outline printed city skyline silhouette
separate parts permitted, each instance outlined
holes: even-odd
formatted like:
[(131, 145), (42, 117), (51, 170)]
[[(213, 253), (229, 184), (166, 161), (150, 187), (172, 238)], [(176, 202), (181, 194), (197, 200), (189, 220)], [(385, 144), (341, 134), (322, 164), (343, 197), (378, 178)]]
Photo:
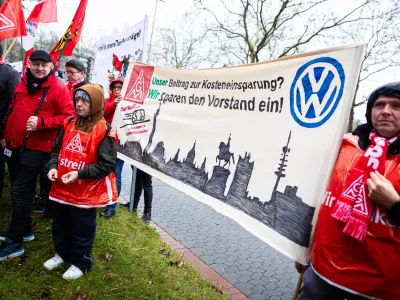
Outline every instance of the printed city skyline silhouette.
[[(161, 103), (153, 117), (153, 126), (146, 146), (143, 150), (139, 141), (129, 141), (118, 147), (118, 151), (123, 154), (196, 189), (245, 213), (261, 222), (288, 239), (301, 246), (308, 247), (312, 229), (312, 221), (315, 209), (303, 202), (301, 197), (297, 195), (298, 187), (286, 185), (283, 193), (278, 190), (281, 179), (286, 177), (285, 171), (288, 165), (288, 158), (290, 154), (290, 147), (291, 131), (289, 134), (287, 142), (282, 148), (281, 159), (277, 162), (278, 168), (274, 173), (277, 177), (270, 199), (262, 201), (257, 197), (250, 197), (248, 187), (252, 174), (255, 162), (251, 160), (251, 153), (247, 152), (243, 155), (237, 155), (230, 152), (231, 135), (228, 136), (227, 143), (223, 142), (215, 149), (220, 151), (215, 158), (215, 164), (210, 175), (206, 170), (206, 156), (200, 166), (195, 166), (196, 146), (196, 139), (192, 148), (183, 160), (179, 161), (180, 147), (176, 152), (175, 156), (166, 161), (165, 156), (165, 147), (163, 141), (159, 141), (151, 153), (149, 151), (153, 143), (153, 139), (157, 125), (157, 119), (161, 109)], [(230, 167), (235, 166), (233, 177), (226, 194), (228, 179), (231, 174)]]

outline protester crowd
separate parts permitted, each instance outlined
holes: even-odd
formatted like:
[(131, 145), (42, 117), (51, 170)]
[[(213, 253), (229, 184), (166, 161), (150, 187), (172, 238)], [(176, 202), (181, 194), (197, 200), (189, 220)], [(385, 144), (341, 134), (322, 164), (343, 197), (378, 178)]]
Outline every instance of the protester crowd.
[[(52, 58), (45, 50), (35, 50), (30, 56), (29, 67), (21, 78), (15, 70), (0, 59), (0, 116), (2, 123), (0, 161), (0, 194), (3, 188), (6, 162), (11, 183), (12, 215), (8, 230), (0, 232), (0, 262), (24, 254), (23, 243), (35, 239), (31, 219), (32, 204), (35, 198), (38, 179), (40, 180), (40, 200), (35, 211), (52, 218), (52, 233), (56, 255), (44, 263), (45, 269), (52, 270), (67, 262), (71, 264), (69, 269), (62, 275), (63, 279), (77, 279), (92, 267), (93, 259), (91, 255), (96, 228), (97, 208), (107, 207), (101, 216), (107, 218), (114, 216), (121, 187), (121, 177), (123, 161), (117, 158), (118, 137), (111, 125), (115, 110), (121, 99), (122, 79), (117, 79), (110, 83), (110, 98), (105, 99), (103, 88), (96, 84), (90, 84), (86, 79), (86, 68), (82, 62), (72, 59), (66, 63), (67, 85), (58, 77)], [(151, 213), (147, 194), (146, 199), (146, 209), (143, 219), (147, 225), (150, 221)], [(146, 190), (151, 181), (151, 176), (146, 174)], [(141, 187), (142, 176), (137, 176), (137, 186)], [(139, 190), (137, 196), (136, 207), (140, 195)]]
[[(18, 73), (0, 59), (0, 115), (2, 122), (0, 162), (0, 194), (3, 186), (6, 162), (11, 183), (12, 203), (12, 217), (8, 230), (0, 233), (0, 261), (18, 256), (24, 253), (23, 243), (34, 239), (31, 221), (31, 209), (39, 176), (40, 180), (40, 202), (37, 211), (44, 212), (52, 218), (52, 228), (55, 256), (44, 262), (45, 269), (52, 270), (67, 262), (72, 265), (63, 275), (63, 279), (77, 279), (90, 269), (93, 263), (91, 254), (96, 230), (97, 208), (106, 208), (99, 215), (108, 219), (115, 215), (116, 206), (121, 189), (121, 175), (124, 162), (117, 158), (118, 137), (111, 125), (116, 108), (122, 99), (121, 94), (123, 79), (112, 80), (109, 86), (110, 96), (105, 100), (103, 88), (96, 84), (90, 84), (85, 80), (86, 68), (79, 60), (71, 60), (66, 63), (67, 85), (63, 84), (56, 76), (52, 59), (48, 53), (42, 50), (35, 50), (30, 57), (30, 63), (25, 75), (20, 79)], [(325, 199), (321, 207), (311, 250), (310, 264), (306, 266), (296, 263), (297, 269), (304, 274), (299, 299), (400, 299), (400, 290), (398, 270), (400, 258), (400, 184), (399, 175), (400, 153), (400, 82), (393, 82), (378, 88), (369, 97), (366, 112), (367, 123), (358, 127), (355, 131), (344, 136)], [(153, 193), (151, 176), (138, 169), (134, 202), (135, 212), (143, 188), (145, 203), (143, 221), (150, 222)]]

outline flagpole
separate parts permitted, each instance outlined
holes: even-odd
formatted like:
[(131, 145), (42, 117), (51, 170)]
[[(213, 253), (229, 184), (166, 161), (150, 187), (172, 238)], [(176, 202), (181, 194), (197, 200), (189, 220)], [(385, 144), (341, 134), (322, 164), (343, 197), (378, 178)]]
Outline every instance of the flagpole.
[(21, 35), (20, 40), (21, 38), (20, 44), (21, 42), (21, 47), (20, 51), (21, 57), (21, 61), (25, 60), (24, 59), (23, 52), (24, 48), (23, 50), (23, 39)]
[(5, 59), (11, 50), (17, 40), (17, 37), (13, 39), (12, 43), (11, 43), (3, 57), (4, 61)]

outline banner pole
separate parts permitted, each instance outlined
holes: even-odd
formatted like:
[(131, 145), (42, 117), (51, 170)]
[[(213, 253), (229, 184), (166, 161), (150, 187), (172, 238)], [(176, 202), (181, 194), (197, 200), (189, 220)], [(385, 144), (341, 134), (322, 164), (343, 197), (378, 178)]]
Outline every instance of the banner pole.
[(131, 188), (130, 199), (129, 210), (131, 213), (133, 212), (133, 208), (135, 193), (136, 180), (137, 172), (137, 168), (132, 165), (131, 166), (132, 171)]
[(303, 275), (306, 269), (307, 268), (303, 268), (303, 269), (300, 274), (296, 287), (295, 291), (294, 292), (294, 296), (293, 294), (292, 300), (296, 300), (297, 299), (300, 292), (300, 287), (301, 289)]
[(15, 37), (10, 45), (7, 50), (3, 57), (4, 61), (11, 50), (17, 40), (17, 37)]

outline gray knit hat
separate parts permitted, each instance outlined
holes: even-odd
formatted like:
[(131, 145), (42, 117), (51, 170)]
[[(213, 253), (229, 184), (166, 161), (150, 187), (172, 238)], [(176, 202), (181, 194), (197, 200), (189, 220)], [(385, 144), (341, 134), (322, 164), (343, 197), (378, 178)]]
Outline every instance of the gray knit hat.
[(78, 60), (74, 59), (71, 59), (73, 60), (69, 60), (66, 64), (66, 67), (71, 67), (77, 69), (79, 71), (87, 73), (86, 72), (86, 68), (82, 62)]

